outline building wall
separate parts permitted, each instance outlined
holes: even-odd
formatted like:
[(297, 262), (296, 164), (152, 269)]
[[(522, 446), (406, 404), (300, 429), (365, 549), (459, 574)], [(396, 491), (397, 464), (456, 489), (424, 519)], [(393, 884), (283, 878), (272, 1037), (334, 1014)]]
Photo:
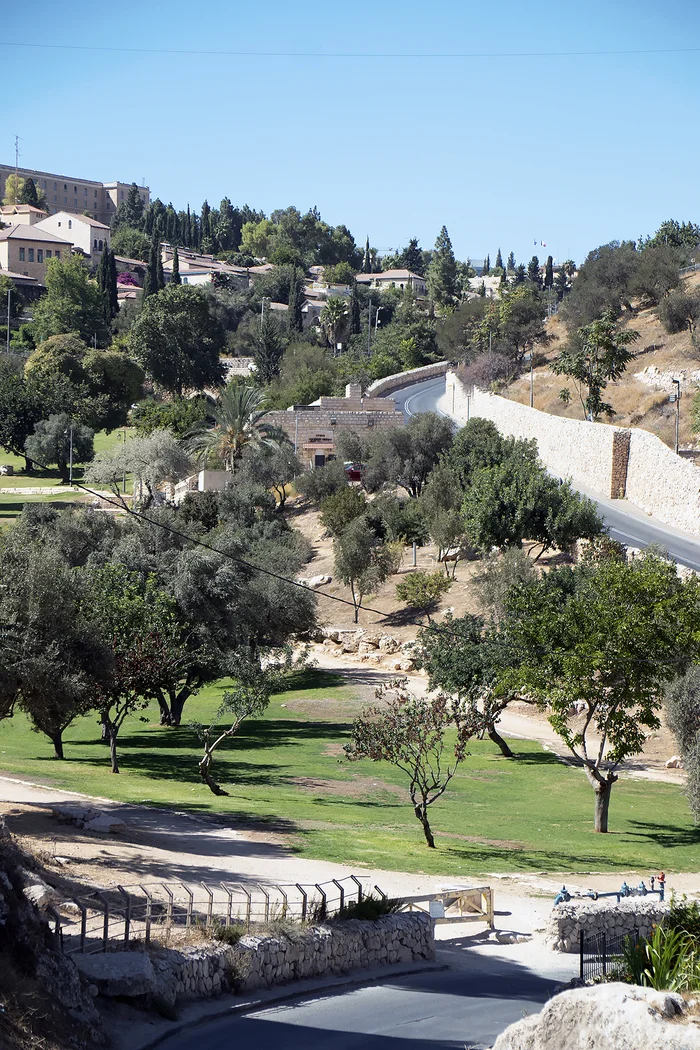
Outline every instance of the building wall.
[[(40, 242), (13, 238), (0, 242), (0, 268), (27, 275), (35, 278), (43, 285), (45, 280), (46, 270), (46, 264), (49, 258), (58, 257), (62, 259), (70, 257), (71, 243), (62, 243)], [(31, 236), (31, 227), (26, 227), (29, 237)], [(33, 260), (30, 260), (30, 252), (33, 252)], [(24, 258), (20, 257), (24, 249)]]
[[(296, 448), (298, 457), (305, 467), (314, 465), (315, 452), (326, 457), (335, 455), (335, 434), (343, 430), (354, 430), (365, 436), (373, 427), (389, 427), (404, 426), (403, 412), (392, 411), (363, 411), (359, 408), (330, 410), (308, 406), (294, 406), (290, 409), (273, 411), (266, 414), (265, 422), (283, 429)], [(341, 402), (346, 399), (328, 399)]]
[[(563, 478), (570, 478), (573, 484), (608, 498), (618, 496), (621, 486), (619, 471), (619, 451), (613, 478), (613, 444), (616, 434), (626, 434), (627, 430), (602, 423), (593, 423), (551, 415), (499, 396), (488, 394), (475, 387), (469, 392), (455, 373), (448, 372), (444, 407), (462, 421), (475, 417), (490, 419), (506, 436), (537, 439), (540, 458), (551, 473)], [(629, 453), (625, 483), (626, 499), (645, 512), (674, 527), (700, 536), (700, 469), (677, 455), (655, 435), (637, 428), (630, 428)]]
[[(109, 246), (111, 234), (108, 229), (90, 227), (89, 221), (83, 221), (83, 217), (71, 217), (75, 214), (58, 213), (45, 218), (38, 224), (40, 228), (46, 230), (58, 237), (67, 239), (84, 252), (97, 260), (101, 256), (105, 243)], [(100, 241), (103, 243), (103, 249), (98, 248)], [(95, 238), (98, 242), (98, 247), (94, 247)]]
[[(17, 168), (20, 178), (32, 177), (38, 188), (45, 190), (48, 208), (51, 214), (63, 210), (78, 214), (87, 213), (108, 225), (118, 205), (125, 198), (130, 184), (117, 182), (107, 183), (82, 179), (29, 169)], [(14, 165), (0, 165), (0, 199), (4, 197), (6, 179), (15, 172)], [(148, 187), (138, 187), (145, 204), (151, 199)]]

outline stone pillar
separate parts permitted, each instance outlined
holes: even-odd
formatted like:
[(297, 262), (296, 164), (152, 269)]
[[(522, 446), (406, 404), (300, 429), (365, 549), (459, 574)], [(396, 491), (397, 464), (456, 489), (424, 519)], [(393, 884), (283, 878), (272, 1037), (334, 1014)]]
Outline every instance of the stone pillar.
[(613, 436), (611, 478), (611, 490), (610, 495), (612, 499), (625, 498), (630, 450), (630, 441), (631, 435), (629, 430), (616, 430)]

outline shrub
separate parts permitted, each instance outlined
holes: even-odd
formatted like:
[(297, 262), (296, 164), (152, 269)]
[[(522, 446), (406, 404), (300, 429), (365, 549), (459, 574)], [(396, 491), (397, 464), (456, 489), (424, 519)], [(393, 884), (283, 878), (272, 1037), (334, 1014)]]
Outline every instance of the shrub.
[(347, 486), (348, 480), (343, 465), (339, 461), (334, 460), (319, 468), (310, 470), (298, 477), (295, 481), (295, 489), (312, 502), (319, 504), (325, 499)]
[(384, 916), (397, 913), (403, 905), (403, 901), (398, 898), (379, 897), (369, 894), (358, 901), (347, 904), (334, 916), (334, 921), (344, 921), (354, 919), (366, 921), (376, 921)]
[(213, 933), (213, 939), (231, 946), (235, 946), (246, 933), (246, 928), (242, 925), (235, 924), (233, 925), (221, 925), (214, 928)]
[(350, 522), (364, 513), (366, 509), (366, 500), (363, 493), (355, 488), (347, 486), (326, 497), (321, 504), (321, 522), (332, 536), (339, 536)]
[(415, 571), (408, 574), (396, 585), (396, 597), (411, 608), (428, 612), (433, 610), (437, 605), (441, 597), (449, 590), (453, 581), (441, 572), (429, 573), (421, 571)]

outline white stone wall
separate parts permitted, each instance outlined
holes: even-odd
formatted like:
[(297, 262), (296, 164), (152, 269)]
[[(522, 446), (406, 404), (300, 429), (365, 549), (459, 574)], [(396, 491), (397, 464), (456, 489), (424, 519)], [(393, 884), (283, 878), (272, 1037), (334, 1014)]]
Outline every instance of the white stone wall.
[(649, 936), (653, 925), (659, 923), (669, 911), (669, 903), (659, 901), (657, 896), (624, 898), (618, 903), (613, 897), (602, 900), (579, 900), (562, 903), (554, 906), (547, 926), (546, 937), (553, 950), (568, 953), (579, 953), (581, 929), (587, 937), (605, 932), (610, 937), (623, 936), (637, 931), (641, 937)]
[(372, 397), (380, 397), (392, 391), (435, 376), (445, 375), (450, 367), (449, 362), (437, 362), (432, 364), (389, 376), (375, 381), (365, 391), (366, 395)]
[(202, 998), (233, 990), (247, 991), (316, 976), (347, 973), (353, 970), (435, 958), (434, 923), (428, 916), (417, 914), (388, 915), (375, 922), (348, 920), (317, 926), (307, 930), (302, 927), (292, 936), (245, 936), (235, 945), (212, 943), (202, 947), (177, 950), (160, 948), (151, 954), (159, 994), (174, 1003), (179, 1000)]
[[(540, 458), (551, 473), (606, 498), (610, 498), (613, 435), (622, 428), (551, 415), (510, 400), (474, 388), (470, 394), (454, 372), (447, 372), (446, 394), (442, 403), (445, 411), (452, 412), (460, 422), (475, 417), (490, 419), (504, 434), (517, 438), (537, 439)], [(627, 500), (645, 512), (674, 527), (700, 535), (700, 468), (679, 457), (655, 435), (637, 428), (630, 428), (631, 437), (626, 492)]]

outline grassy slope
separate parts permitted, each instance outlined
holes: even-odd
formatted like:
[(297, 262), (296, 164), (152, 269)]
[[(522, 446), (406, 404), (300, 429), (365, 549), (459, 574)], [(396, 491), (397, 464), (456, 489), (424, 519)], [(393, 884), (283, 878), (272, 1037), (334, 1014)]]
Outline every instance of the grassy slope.
[[(501, 759), (489, 742), (473, 741), (470, 754), (447, 795), (436, 804), (432, 813), (439, 849), (429, 852), (409, 805), (403, 775), (386, 764), (347, 763), (341, 750), (358, 705), (350, 690), (330, 675), (316, 671), (313, 688), (291, 690), (274, 699), (264, 719), (246, 724), (236, 742), (216, 758), (216, 774), (232, 794), (216, 799), (199, 780), (197, 772), (198, 742), (192, 729), (166, 730), (156, 725), (156, 710), (147, 711), (147, 722), (134, 717), (124, 726), (121, 743), (122, 775), (111, 776), (94, 718), (83, 719), (66, 733), (68, 761), (55, 762), (47, 739), (32, 732), (21, 714), (0, 726), (0, 770), (99, 796), (220, 814), (237, 822), (253, 821), (290, 834), (297, 851), (305, 856), (399, 870), (454, 875), (515, 871), (698, 870), (700, 831), (693, 828), (682, 792), (674, 786), (630, 780), (615, 786), (611, 806), (611, 835), (597, 836), (592, 832), (593, 795), (581, 771), (563, 765), (533, 742), (514, 742), (521, 757), (516, 763)], [(188, 704), (185, 717), (205, 721), (214, 713), (224, 684), (210, 688)]]
[[(617, 413), (612, 421), (615, 425), (640, 427), (653, 433), (673, 448), (675, 433), (675, 406), (668, 401), (668, 389), (655, 389), (634, 376), (650, 365), (665, 373), (681, 374), (700, 370), (700, 352), (692, 345), (689, 332), (668, 335), (659, 321), (657, 307), (640, 311), (623, 326), (639, 331), (641, 338), (631, 347), (636, 355), (620, 382), (609, 385), (605, 395)], [(534, 370), (535, 408), (552, 414), (582, 419), (582, 411), (573, 382), (551, 373), (550, 362), (557, 356), (562, 343), (567, 337), (566, 327), (554, 317), (549, 323), (549, 329), (554, 341), (542, 351), (548, 362)], [(685, 387), (680, 404), (680, 444), (687, 445), (694, 443), (696, 438), (691, 429), (692, 391)], [(510, 399), (529, 405), (530, 378), (528, 372), (508, 389)], [(558, 396), (560, 389), (568, 386), (572, 395), (572, 402), (566, 407)], [(700, 285), (700, 274), (693, 273), (683, 280), (688, 287)]]

